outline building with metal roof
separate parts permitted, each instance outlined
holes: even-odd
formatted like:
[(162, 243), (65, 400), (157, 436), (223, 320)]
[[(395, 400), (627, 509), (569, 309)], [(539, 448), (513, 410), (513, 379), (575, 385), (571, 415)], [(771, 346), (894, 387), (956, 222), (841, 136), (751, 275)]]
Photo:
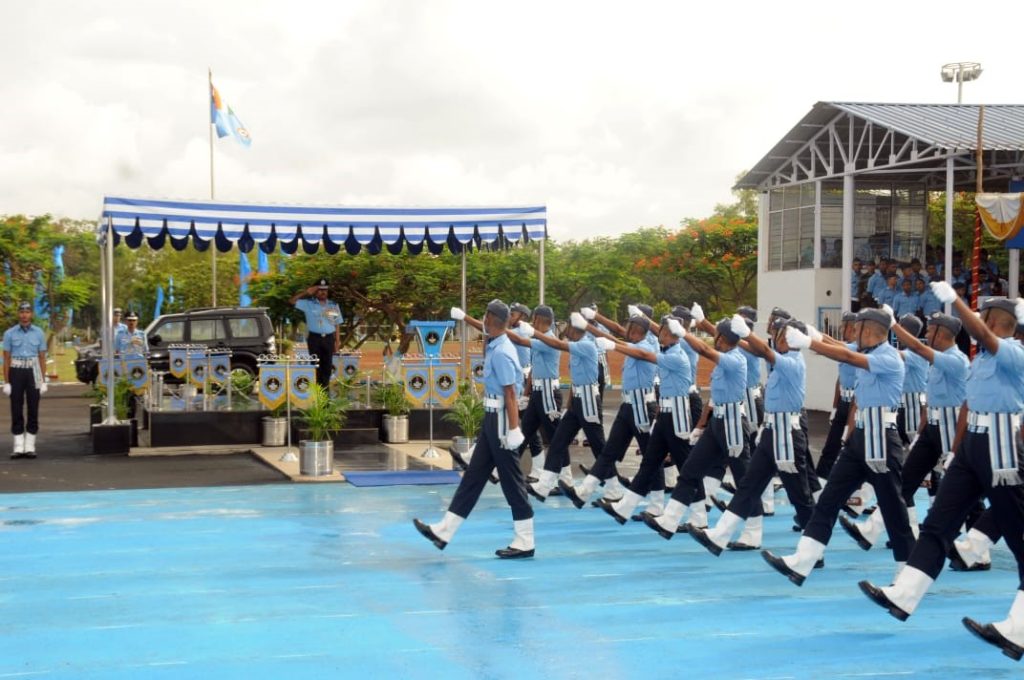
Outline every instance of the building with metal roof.
[[(1004, 192), (1018, 186), (1024, 174), (1024, 105), (903, 104), (818, 102), (735, 186), (759, 191), (758, 305), (765, 317), (772, 306), (783, 306), (797, 317), (829, 330), (838, 329), (838, 318), (861, 295), (851, 278), (853, 259), (926, 259), (928, 232), (941, 226), (929, 223), (929, 194), (944, 192), (946, 205), (944, 270), (947, 277), (953, 269), (952, 229), (955, 191), (976, 189), (979, 115), (984, 108), (980, 147), (983, 155), (983, 182), (986, 192)], [(808, 407), (828, 409), (832, 403), (832, 383), (819, 380), (808, 386)], [(810, 375), (835, 375), (834, 364), (819, 357), (808, 357)], [(1017, 290), (1018, 251), (1010, 250), (1009, 290)]]

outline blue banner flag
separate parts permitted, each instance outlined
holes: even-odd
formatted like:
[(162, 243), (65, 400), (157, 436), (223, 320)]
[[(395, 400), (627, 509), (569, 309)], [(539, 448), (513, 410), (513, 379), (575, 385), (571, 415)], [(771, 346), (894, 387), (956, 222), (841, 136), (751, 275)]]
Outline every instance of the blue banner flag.
[(158, 317), (162, 314), (162, 308), (164, 301), (164, 290), (162, 285), (158, 285), (156, 293), (156, 299), (153, 316), (154, 319)]

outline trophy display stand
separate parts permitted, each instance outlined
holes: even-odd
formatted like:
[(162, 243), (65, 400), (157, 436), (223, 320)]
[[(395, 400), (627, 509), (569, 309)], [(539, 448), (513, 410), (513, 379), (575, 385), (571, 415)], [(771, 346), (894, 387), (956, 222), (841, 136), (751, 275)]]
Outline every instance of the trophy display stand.
[[(318, 364), (318, 357), (310, 355), (298, 355), (293, 357), (285, 355), (259, 355), (258, 364), (261, 370), (265, 367), (276, 369), (283, 371), (283, 377), (284, 381), (280, 388), (283, 392), (286, 409), (286, 450), (279, 459), (280, 462), (298, 462), (299, 458), (292, 449), (292, 420), (291, 379), (292, 369), (299, 367), (306, 369), (311, 366), (315, 368)], [(262, 387), (263, 380), (262, 375), (260, 381)]]
[(434, 407), (441, 402), (441, 388), (439, 383), (444, 383), (447, 397), (452, 397), (455, 384), (453, 369), (455, 365), (453, 359), (442, 354), (443, 345), (454, 326), (454, 321), (446, 321), (411, 321), (406, 328), (406, 332), (415, 332), (422, 351), (422, 357), (403, 357), (403, 370), (405, 374), (406, 392), (418, 403), (426, 405), (428, 410), (428, 446), (419, 456), (431, 460), (440, 457), (440, 453), (434, 446)]

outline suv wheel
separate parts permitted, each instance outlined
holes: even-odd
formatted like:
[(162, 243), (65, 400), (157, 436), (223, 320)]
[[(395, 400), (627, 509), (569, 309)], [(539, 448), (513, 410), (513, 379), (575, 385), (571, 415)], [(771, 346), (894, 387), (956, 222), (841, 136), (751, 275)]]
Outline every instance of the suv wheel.
[(256, 378), (256, 372), (254, 368), (247, 363), (239, 362), (232, 362), (231, 369), (232, 376), (239, 376), (244, 375), (255, 380)]

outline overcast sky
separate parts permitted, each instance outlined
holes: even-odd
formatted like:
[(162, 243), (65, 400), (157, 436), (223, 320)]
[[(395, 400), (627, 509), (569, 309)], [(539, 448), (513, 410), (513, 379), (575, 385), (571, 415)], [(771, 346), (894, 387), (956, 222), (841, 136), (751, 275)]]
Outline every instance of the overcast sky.
[(734, 176), (760, 159), (817, 101), (955, 102), (956, 86), (940, 82), (939, 67), (949, 61), (982, 61), (985, 71), (979, 81), (965, 85), (965, 103), (1024, 103), (1024, 55), (1016, 36), (1024, 22), (1024, 2), (998, 3), (996, 16), (984, 18), (984, 3), (816, 2), (765, 3), (485, 1), (181, 2), (32, 1), (0, 4), (0, 212), (94, 218), (104, 194), (209, 198), (208, 66), (217, 88), (252, 133), (249, 150), (226, 138), (215, 142), (217, 199), (360, 205), (414, 205), (547, 204), (551, 236), (562, 239), (616, 234), (643, 226), (676, 226), (682, 217), (707, 215), (716, 202), (729, 201)]

